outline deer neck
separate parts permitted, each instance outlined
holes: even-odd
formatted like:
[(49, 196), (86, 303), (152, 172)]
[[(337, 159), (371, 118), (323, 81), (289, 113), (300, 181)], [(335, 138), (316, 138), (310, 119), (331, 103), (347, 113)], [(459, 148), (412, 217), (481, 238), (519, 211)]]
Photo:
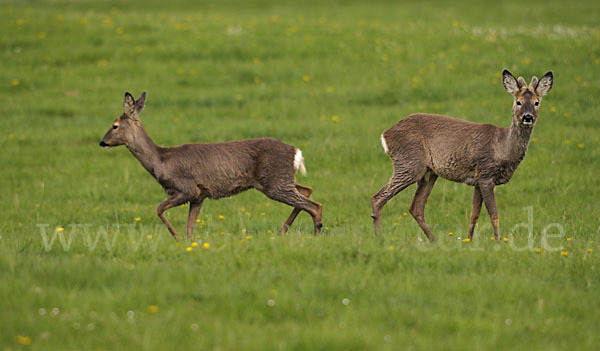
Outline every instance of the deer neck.
[(532, 132), (534, 127), (524, 127), (519, 125), (514, 117), (511, 125), (508, 129), (505, 148), (506, 152), (507, 160), (515, 162), (520, 162), (524, 158), (528, 148)]
[(129, 150), (149, 173), (156, 178), (155, 171), (161, 162), (160, 150), (161, 148), (155, 144), (149, 136), (148, 136), (141, 123), (137, 122), (135, 126), (135, 131), (132, 135), (130, 142), (126, 145)]

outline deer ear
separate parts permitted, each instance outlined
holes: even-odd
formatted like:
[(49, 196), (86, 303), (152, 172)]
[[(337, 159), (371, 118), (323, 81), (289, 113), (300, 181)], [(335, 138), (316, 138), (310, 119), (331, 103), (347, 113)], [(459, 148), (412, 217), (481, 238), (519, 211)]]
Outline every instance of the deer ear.
[(145, 106), (146, 92), (145, 90), (135, 102), (135, 115), (137, 116), (141, 113)]
[(537, 93), (541, 96), (546, 95), (551, 89), (553, 85), (553, 75), (552, 71), (548, 71), (539, 81), (539, 82), (535, 88)]
[(128, 92), (125, 93), (124, 102), (124, 114), (128, 116), (132, 117), (135, 109), (135, 100), (133, 96)]
[(502, 78), (503, 84), (508, 93), (515, 95), (519, 90), (519, 85), (516, 78), (506, 69), (504, 69), (502, 73)]

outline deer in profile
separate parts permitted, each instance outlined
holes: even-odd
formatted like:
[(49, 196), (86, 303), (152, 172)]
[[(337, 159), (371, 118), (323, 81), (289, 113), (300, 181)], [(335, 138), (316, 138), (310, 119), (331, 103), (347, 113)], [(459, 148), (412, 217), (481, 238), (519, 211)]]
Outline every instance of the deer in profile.
[(169, 197), (157, 206), (157, 214), (167, 227), (175, 239), (179, 239), (177, 233), (164, 214), (166, 210), (186, 203), (190, 204), (187, 226), (187, 236), (191, 237), (195, 223), (203, 202), (206, 198), (215, 199), (231, 196), (252, 188), (259, 190), (271, 199), (287, 204), (295, 208), (280, 230), (281, 235), (286, 232), (302, 209), (310, 214), (313, 220), (315, 236), (322, 228), (322, 205), (309, 199), (312, 192), (312, 188), (296, 184), (295, 175), (299, 169), (300, 173), (306, 174), (302, 153), (300, 149), (272, 138), (262, 138), (219, 143), (187, 144), (174, 147), (161, 147), (155, 144), (147, 134), (142, 125), (139, 116), (145, 105), (146, 91), (136, 100), (130, 93), (125, 92), (123, 113), (113, 123), (99, 145), (105, 148), (125, 145), (147, 171), (157, 180)]
[(429, 195), (438, 177), (469, 185), (474, 187), (468, 239), (472, 238), (483, 202), (489, 214), (493, 228), (495, 240), (499, 242), (499, 217), (495, 202), (494, 187), (508, 182), (526, 154), (533, 129), (537, 122), (539, 107), (542, 97), (549, 92), (553, 84), (553, 73), (548, 71), (540, 80), (534, 76), (528, 86), (523, 77), (515, 78), (506, 68), (502, 73), (502, 80), (504, 87), (514, 98), (512, 113), (512, 122), (509, 128), (471, 122), (446, 116), (419, 113), (407, 116), (392, 127), (384, 131), (381, 137), (383, 148), (392, 161), (394, 169), (392, 179), (371, 197), (372, 216), (376, 233), (380, 230), (382, 210), (385, 204), (393, 197), (413, 183), (417, 183), (417, 188), (409, 211), (425, 234), (432, 242), (437, 240), (425, 220), (425, 206)]

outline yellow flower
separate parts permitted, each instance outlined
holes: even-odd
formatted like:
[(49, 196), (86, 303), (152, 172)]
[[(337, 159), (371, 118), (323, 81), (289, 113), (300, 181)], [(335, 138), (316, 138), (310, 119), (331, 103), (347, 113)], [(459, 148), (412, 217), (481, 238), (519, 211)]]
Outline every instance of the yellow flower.
[(135, 222), (140, 222), (141, 221), (141, 217), (136, 217), (135, 220)]
[(462, 242), (467, 243), (468, 243), (472, 240), (468, 238), (464, 239), (463, 238)]
[(532, 62), (531, 58), (525, 58), (522, 60), (523, 64), (529, 65), (527, 64), (530, 64)]
[(242, 230), (242, 234), (246, 234), (247, 231), (246, 228), (243, 228)]
[(561, 251), (561, 256), (566, 257), (570, 254), (566, 251)]
[(567, 241), (571, 241), (573, 239), (569, 237), (566, 238)]
[(310, 80), (310, 76), (306, 74), (305, 73), (302, 77), (302, 79), (304, 82), (308, 82)]
[(210, 244), (208, 243), (204, 243), (202, 247), (205, 249), (209, 249), (210, 248)]
[(225, 216), (223, 215), (219, 215), (218, 218), (220, 220), (224, 220), (225, 218)]
[(188, 252), (192, 252), (193, 248), (191, 247), (187, 247), (186, 250)]
[(333, 123), (334, 122), (335, 123), (339, 122), (339, 116), (337, 115), (333, 115), (331, 119)]
[(18, 18), (16, 21), (16, 24), (19, 25), (23, 25), (25, 22), (26, 21), (22, 18)]
[(551, 112), (556, 113), (557, 112), (557, 108), (555, 106), (551, 106)]
[(152, 239), (152, 235), (147, 235), (147, 237), (146, 235), (147, 239)]
[(491, 236), (493, 237), (490, 237), (490, 239), (491, 241), (495, 241), (495, 237)]
[(12, 79), (11, 82), (11, 86), (15, 87), (20, 85), (20, 81), (17, 79)]
[(327, 86), (326, 91), (328, 93), (332, 93), (334, 90), (335, 89), (331, 86)]
[(249, 236), (246, 236), (247, 241), (248, 240), (252, 240), (253, 237), (251, 235), (247, 235)]
[(88, 21), (86, 17), (82, 17), (80, 20), (80, 24), (84, 25), (88, 23)]
[(593, 251), (593, 249), (592, 248), (588, 248), (587, 251), (587, 253), (592, 253)]
[(30, 345), (32, 341), (30, 337), (28, 336), (24, 336), (18, 335), (16, 338), (17, 343), (21, 345), (28, 346)]
[(64, 230), (64, 228), (63, 227), (60, 227), (56, 228), (56, 231), (59, 232), (63, 232)]
[(196, 219), (196, 223), (201, 223), (201, 219)]
[(259, 84), (261, 81), (262, 80), (258, 77), (256, 77), (255, 76), (254, 81), (255, 84)]
[(394, 246), (392, 245), (390, 245), (389, 248), (389, 250), (394, 250)]
[(259, 64), (260, 63), (260, 59), (258, 58), (254, 58), (253, 61), (254, 64)]
[(448, 234), (449, 236), (453, 236), (453, 232), (449, 232)]
[(509, 239), (505, 237), (503, 240), (505, 243), (508, 243)]
[(105, 59), (100, 59), (102, 60), (98, 60), (96, 63), (98, 67), (105, 67), (107, 64), (107, 60)]
[(404, 211), (403, 216), (406, 217), (407, 215), (406, 211), (405, 213)]
[(151, 305), (147, 307), (147, 309), (148, 313), (152, 314), (156, 314), (157, 313), (159, 308), (157, 308), (159, 307), (155, 305)]
[(194, 242), (190, 245), (193, 247), (197, 247), (198, 245), (198, 243), (196, 242)]
[(452, 64), (448, 64), (447, 66), (448, 70), (453, 70), (454, 69), (454, 65)]
[(578, 144), (577, 146), (579, 149), (583, 149), (585, 146), (585, 145), (581, 143), (582, 144)]
[(534, 251), (538, 254), (540, 254), (542, 252), (541, 248), (538, 248)]
[(261, 214), (260, 215), (264, 217), (265, 215), (266, 217), (266, 213), (265, 212), (261, 212)]

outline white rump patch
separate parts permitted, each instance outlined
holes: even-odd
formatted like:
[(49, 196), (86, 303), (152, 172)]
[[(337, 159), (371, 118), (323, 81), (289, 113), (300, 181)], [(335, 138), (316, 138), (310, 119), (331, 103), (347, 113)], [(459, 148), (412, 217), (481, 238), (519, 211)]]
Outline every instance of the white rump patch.
[(306, 175), (306, 169), (304, 164), (304, 160), (301, 149), (296, 149), (293, 166), (295, 171), (300, 171), (301, 175)]
[(381, 135), (381, 142), (384, 150), (386, 154), (389, 154), (389, 151), (386, 140), (385, 139), (383, 132)]

